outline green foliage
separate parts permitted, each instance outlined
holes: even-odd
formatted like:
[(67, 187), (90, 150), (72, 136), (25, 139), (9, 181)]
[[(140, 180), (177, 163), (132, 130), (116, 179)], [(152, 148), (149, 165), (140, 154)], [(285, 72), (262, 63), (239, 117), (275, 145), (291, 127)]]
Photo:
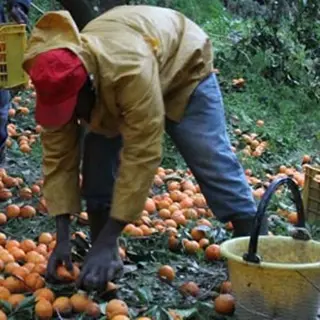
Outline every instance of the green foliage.
[[(235, 114), (240, 118), (241, 127), (246, 127), (249, 131), (254, 129), (256, 119), (264, 119), (268, 125), (266, 134), (270, 144), (269, 160), (275, 164), (291, 162), (297, 164), (303, 152), (316, 153), (320, 149), (319, 130), (318, 124), (320, 120), (319, 106), (320, 102), (319, 54), (320, 32), (320, 2), (315, 0), (303, 1), (299, 0), (261, 1), (265, 5), (261, 5), (256, 1), (229, 0), (224, 2), (224, 8), (219, 1), (211, 1), (210, 11), (211, 19), (203, 20), (197, 20), (211, 37), (215, 54), (215, 65), (220, 71), (219, 80), (223, 91), (228, 117)], [(232, 87), (232, 78), (245, 78), (247, 85), (242, 91), (236, 90)], [(170, 142), (167, 149), (171, 150), (169, 163), (174, 162), (171, 155), (175, 152)], [(187, 7), (189, 2), (185, 0), (185, 5), (182, 11), (187, 14), (191, 10)], [(260, 165), (262, 160), (253, 160)], [(175, 161), (181, 163), (180, 157)]]

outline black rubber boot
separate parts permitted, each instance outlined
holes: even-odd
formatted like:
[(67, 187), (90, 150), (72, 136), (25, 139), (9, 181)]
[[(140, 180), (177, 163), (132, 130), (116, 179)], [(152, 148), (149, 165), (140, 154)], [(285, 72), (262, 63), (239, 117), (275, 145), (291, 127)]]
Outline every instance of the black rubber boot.
[[(251, 218), (249, 219), (240, 219), (232, 221), (233, 227), (233, 238), (250, 236), (252, 230), (254, 219), (255, 218)], [(268, 219), (265, 215), (262, 221), (260, 232), (260, 235), (268, 235)]]
[(99, 235), (102, 229), (103, 229), (109, 218), (109, 210), (103, 210), (99, 211), (88, 211), (89, 227), (90, 227), (91, 245), (95, 242)]

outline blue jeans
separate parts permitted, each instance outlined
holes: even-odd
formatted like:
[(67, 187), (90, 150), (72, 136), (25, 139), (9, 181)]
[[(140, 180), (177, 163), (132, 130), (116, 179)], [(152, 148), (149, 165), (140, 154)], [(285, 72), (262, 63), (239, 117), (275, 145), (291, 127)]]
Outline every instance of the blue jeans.
[[(10, 92), (7, 90), (0, 90), (0, 152), (2, 151), (6, 141), (8, 135), (7, 132), (8, 112), (10, 105)], [(6, 19), (4, 11), (3, 5), (0, 5), (0, 23), (6, 22)]]
[[(173, 141), (197, 180), (210, 208), (221, 222), (231, 221), (235, 219), (247, 218), (255, 215), (256, 205), (252, 195), (251, 189), (246, 180), (243, 169), (236, 156), (232, 151), (230, 141), (226, 129), (225, 116), (221, 92), (216, 76), (212, 74), (200, 83), (191, 96), (183, 118), (178, 124), (166, 118), (166, 131)], [(102, 206), (110, 207), (113, 187), (119, 163), (118, 155), (121, 148), (121, 137), (111, 139), (92, 133), (88, 133), (85, 139), (84, 146), (83, 173), (83, 194), (87, 202), (87, 210)]]
[(8, 113), (10, 106), (10, 92), (7, 90), (0, 90), (0, 152), (2, 151), (8, 136), (7, 129), (8, 117)]

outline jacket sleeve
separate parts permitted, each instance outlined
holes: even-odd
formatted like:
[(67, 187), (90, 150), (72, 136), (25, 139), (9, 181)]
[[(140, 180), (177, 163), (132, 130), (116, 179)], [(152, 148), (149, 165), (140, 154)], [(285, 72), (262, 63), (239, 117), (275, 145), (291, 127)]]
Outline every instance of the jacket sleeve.
[(43, 167), (44, 183), (43, 192), (47, 205), (49, 214), (54, 216), (67, 213), (75, 213), (80, 212), (81, 207), (79, 177), (80, 153), (80, 129), (76, 121), (72, 121), (63, 127), (58, 129), (44, 129), (41, 135), (41, 140), (43, 152)]
[(133, 221), (139, 218), (142, 211), (157, 168), (161, 162), (162, 148), (162, 140), (164, 129), (164, 105), (157, 64), (154, 58), (149, 57), (140, 67), (135, 74), (129, 75), (131, 71), (126, 72), (127, 76), (119, 80), (119, 90), (116, 86), (118, 104), (121, 108), (123, 120), (120, 128), (123, 139), (123, 148), (121, 152), (120, 165), (118, 173), (118, 177), (115, 184), (111, 212), (111, 217), (126, 222)]

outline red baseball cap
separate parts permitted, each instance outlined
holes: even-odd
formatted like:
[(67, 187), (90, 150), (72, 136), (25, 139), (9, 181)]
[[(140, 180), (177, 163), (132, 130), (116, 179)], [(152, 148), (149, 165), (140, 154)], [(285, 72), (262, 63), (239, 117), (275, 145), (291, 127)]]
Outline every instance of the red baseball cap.
[(55, 49), (39, 54), (36, 58), (29, 72), (30, 77), (37, 93), (35, 116), (36, 122), (45, 127), (59, 127), (69, 122), (72, 117), (77, 101), (78, 94), (87, 79), (88, 74), (81, 60), (71, 51), (67, 49)]

